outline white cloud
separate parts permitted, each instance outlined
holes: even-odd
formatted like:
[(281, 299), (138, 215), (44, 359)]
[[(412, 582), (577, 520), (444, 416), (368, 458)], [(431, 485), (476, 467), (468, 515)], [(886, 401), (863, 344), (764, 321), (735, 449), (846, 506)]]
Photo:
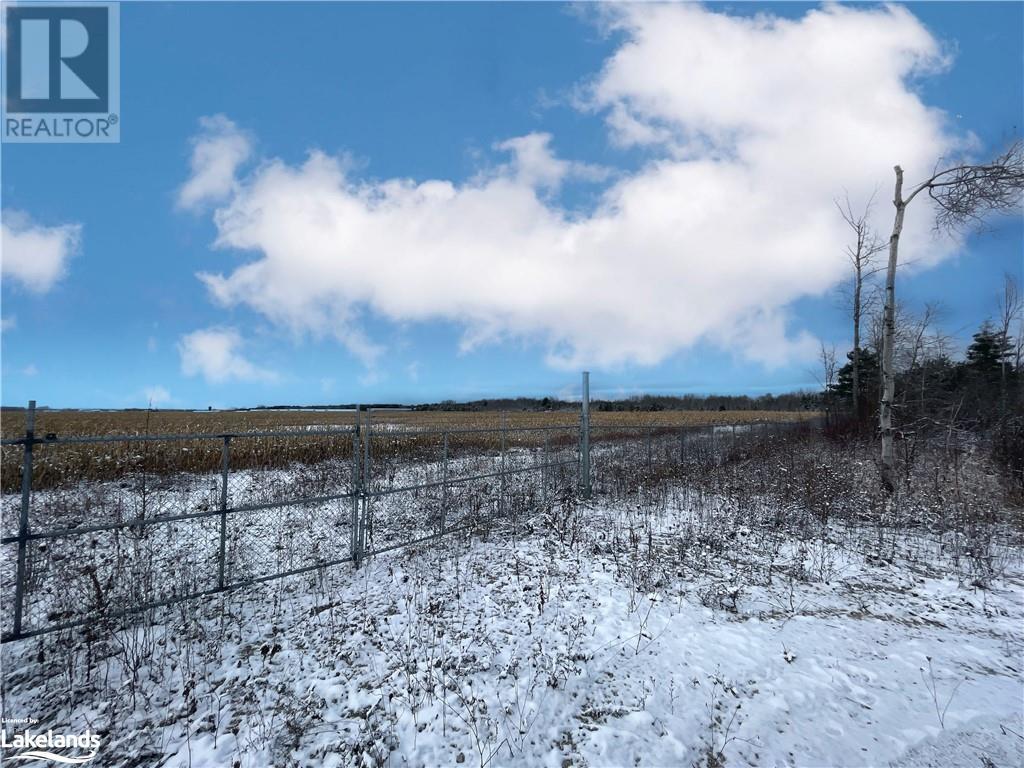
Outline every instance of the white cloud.
[(201, 131), (194, 139), (190, 163), (191, 169), (190, 179), (178, 190), (178, 205), (183, 208), (196, 210), (224, 200), (237, 188), (236, 175), (239, 167), (251, 156), (252, 142), (232, 121), (221, 115), (200, 118)]
[(173, 399), (170, 393), (165, 387), (158, 385), (143, 388), (143, 395), (146, 403), (153, 408), (171, 402)]
[(178, 343), (182, 372), (188, 376), (200, 375), (209, 382), (221, 383), (232, 379), (274, 381), (277, 377), (274, 372), (258, 367), (248, 360), (239, 350), (244, 343), (240, 335), (234, 328), (209, 328), (192, 332), (182, 337)]
[(387, 378), (386, 374), (376, 368), (369, 368), (367, 371), (358, 377), (359, 384), (364, 387), (369, 387), (377, 385)]
[(39, 374), (39, 370), (35, 364), (31, 363), (21, 370), (22, 374), (27, 377), (33, 377)]
[(552, 136), (547, 133), (532, 133), (527, 135), (506, 140), (495, 144), (496, 150), (512, 153), (513, 163), (500, 167), (499, 174), (506, 175), (527, 186), (542, 189), (556, 189), (566, 180), (573, 178), (588, 181), (602, 181), (610, 175), (608, 169), (584, 163), (566, 161), (555, 156), (550, 146)]
[(70, 224), (48, 227), (34, 223), (25, 212), (5, 208), (0, 221), (0, 265), (3, 277), (16, 282), (34, 293), (46, 293), (65, 274), (67, 261), (78, 249), (81, 237), (81, 224)]
[(1, 317), (0, 320), (0, 332), (6, 332), (15, 329), (17, 326), (17, 318), (13, 315)]
[[(515, 138), (496, 146), (513, 154), (510, 162), (461, 184), (446, 180), (358, 181), (343, 161), (313, 150), (300, 166), (272, 159), (231, 185), (232, 193), (214, 212), (219, 246), (255, 252), (255, 257), (229, 274), (201, 274), (215, 300), (227, 306), (245, 304), (292, 331), (335, 335), (370, 366), (382, 350), (361, 331), (360, 316), (367, 312), (398, 323), (444, 319), (464, 326), (463, 349), (512, 336), (541, 342), (552, 365), (566, 367), (653, 364), (703, 339), (766, 365), (813, 359), (817, 345), (807, 332), (787, 328), (787, 306), (799, 297), (822, 294), (846, 275), (847, 230), (831, 201), (846, 189), (855, 202), (892, 183), (892, 165), (902, 163), (910, 180), (928, 173), (939, 156), (959, 149), (942, 113), (924, 106), (910, 81), (946, 65), (939, 44), (910, 12), (898, 7), (850, 8), (830, 6), (794, 20), (731, 17), (694, 5), (636, 4), (602, 12), (603, 23), (624, 33), (625, 41), (585, 90), (588, 108), (605, 115), (614, 142), (649, 145), (653, 160), (608, 184), (591, 214), (563, 211), (547, 194), (571, 175), (599, 174), (589, 166), (556, 158), (544, 133)], [(952, 251), (954, 243), (933, 240), (924, 200), (907, 216), (904, 243), (905, 258), (930, 265)], [(884, 232), (890, 224), (890, 211), (878, 205), (876, 226)]]

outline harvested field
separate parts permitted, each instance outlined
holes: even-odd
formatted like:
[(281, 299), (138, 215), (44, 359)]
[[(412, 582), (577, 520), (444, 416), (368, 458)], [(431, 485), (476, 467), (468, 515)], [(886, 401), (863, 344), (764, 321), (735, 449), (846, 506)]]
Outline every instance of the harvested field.
[[(223, 434), (246, 435), (232, 441), (231, 462), (232, 469), (273, 469), (351, 459), (352, 433), (322, 434), (330, 430), (349, 430), (355, 425), (356, 415), (353, 411), (302, 410), (218, 411), (115, 411), (38, 410), (35, 436), (55, 435), (60, 439), (94, 436), (210, 435), (188, 440), (156, 440), (44, 445), (37, 447), (33, 477), (33, 489), (51, 488), (72, 480), (106, 481), (128, 476), (215, 472), (221, 468)], [(406, 459), (430, 454), (440, 459), (441, 434), (405, 435), (399, 442), (388, 435), (426, 430), (469, 430), (452, 437), (452, 449), (469, 453), (500, 448), (503, 419), (508, 447), (543, 447), (546, 438), (558, 449), (574, 442), (580, 415), (575, 411), (533, 412), (426, 412), (383, 410), (368, 414), (374, 431), (374, 455)], [(592, 412), (591, 424), (599, 436), (609, 440), (648, 425), (660, 431), (726, 425), (806, 421), (819, 415), (811, 412), (733, 411)], [(6, 445), (2, 454), (2, 490), (11, 493), (20, 488), (21, 445)], [(24, 437), (25, 411), (9, 409), (4, 411), (3, 439)]]
[[(356, 414), (350, 410), (268, 410), (217, 411), (152, 410), (95, 411), (81, 410), (37, 410), (36, 434), (56, 433), (61, 436), (191, 433), (215, 434), (299, 428), (322, 428), (353, 426)], [(688, 426), (800, 421), (817, 417), (820, 413), (812, 411), (640, 411), (602, 412), (594, 410), (590, 418), (593, 425), (650, 424)], [(372, 411), (373, 421), (413, 428), (496, 428), (501, 425), (502, 413), (495, 411), (478, 412), (412, 411), (388, 409)], [(579, 424), (578, 410), (565, 411), (508, 411), (505, 416), (510, 427), (565, 426)], [(2, 434), (4, 439), (23, 437), (25, 428), (25, 410), (5, 408), (2, 413)]]

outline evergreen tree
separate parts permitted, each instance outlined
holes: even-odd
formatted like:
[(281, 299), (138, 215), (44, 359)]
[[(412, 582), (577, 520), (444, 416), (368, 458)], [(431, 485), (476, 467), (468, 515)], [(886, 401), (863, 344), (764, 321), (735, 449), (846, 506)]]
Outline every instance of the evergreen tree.
[(838, 399), (861, 417), (865, 417), (874, 412), (873, 404), (877, 403), (880, 387), (880, 368), (877, 354), (872, 350), (861, 348), (860, 353), (860, 404), (853, 403), (853, 364), (854, 354), (852, 350), (847, 355), (848, 362), (839, 369), (833, 391)]
[(1009, 364), (1012, 357), (1013, 349), (1013, 342), (1007, 335), (996, 329), (989, 321), (985, 321), (979, 330), (973, 336), (973, 340), (966, 353), (967, 364), (976, 372), (986, 376), (997, 375), (1001, 372), (1004, 363)]

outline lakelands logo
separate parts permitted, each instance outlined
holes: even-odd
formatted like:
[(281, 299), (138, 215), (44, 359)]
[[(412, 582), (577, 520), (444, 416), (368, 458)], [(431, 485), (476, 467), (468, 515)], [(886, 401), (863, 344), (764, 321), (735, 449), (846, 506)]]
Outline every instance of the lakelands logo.
[(4, 4), (4, 21), (6, 41), (3, 110), (3, 140), (7, 142), (118, 142), (120, 137), (119, 8), (116, 3), (47, 4), (39, 3)]
[[(81, 733), (69, 734), (55, 733), (51, 730), (33, 734), (30, 728), (9, 737), (5, 726), (0, 732), (0, 746), (5, 752), (5, 760), (45, 760), (68, 765), (79, 765), (87, 763), (95, 757), (100, 745), (101, 737), (87, 730)], [(5, 750), (21, 750), (13, 754), (7, 754)], [(4, 719), (7, 723), (15, 721)]]

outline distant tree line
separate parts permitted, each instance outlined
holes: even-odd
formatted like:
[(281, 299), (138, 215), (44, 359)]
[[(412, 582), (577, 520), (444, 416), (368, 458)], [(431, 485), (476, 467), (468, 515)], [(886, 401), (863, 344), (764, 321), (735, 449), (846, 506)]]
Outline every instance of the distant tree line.
[(816, 393), (807, 391), (775, 395), (769, 393), (753, 397), (745, 395), (695, 395), (669, 396), (641, 395), (622, 400), (600, 400), (592, 402), (592, 409), (599, 411), (615, 412), (622, 411), (653, 411), (672, 410), (695, 411), (749, 411), (753, 410), (774, 411), (788, 411), (815, 410), (820, 407), (820, 399)]
[[(605, 412), (653, 412), (671, 410), (696, 411), (743, 411), (760, 410), (783, 411), (816, 410), (821, 408), (821, 394), (809, 391), (776, 395), (768, 394), (752, 397), (744, 395), (697, 395), (691, 394), (679, 396), (643, 394), (621, 399), (591, 399), (592, 411)], [(463, 402), (447, 400), (436, 403), (414, 405), (412, 409), (418, 411), (451, 411), (468, 412), (491, 411), (577, 411), (580, 407), (579, 401), (569, 401), (551, 397), (535, 398), (512, 398), (485, 399)]]
[[(778, 411), (821, 410), (823, 397), (820, 392), (805, 391), (775, 395), (770, 393), (753, 397), (742, 395), (637, 395), (623, 399), (591, 399), (591, 410), (603, 412), (653, 412), (671, 410), (696, 411), (751, 411), (755, 410)], [(423, 412), (534, 412), (577, 411), (581, 408), (579, 400), (565, 400), (550, 396), (537, 398), (524, 397), (479, 399), (468, 401), (445, 400), (431, 403), (412, 404), (392, 403), (344, 404), (292, 405), (263, 405), (236, 410), (260, 411), (265, 410), (354, 410), (358, 407), (376, 410), (407, 410)]]
[(249, 408), (231, 409), (246, 411), (279, 410), (354, 410), (358, 408), (380, 410), (390, 409), (395, 410), (408, 410), (410, 406), (397, 403), (367, 403), (361, 404), (349, 403), (347, 404), (292, 405), (260, 405)]

